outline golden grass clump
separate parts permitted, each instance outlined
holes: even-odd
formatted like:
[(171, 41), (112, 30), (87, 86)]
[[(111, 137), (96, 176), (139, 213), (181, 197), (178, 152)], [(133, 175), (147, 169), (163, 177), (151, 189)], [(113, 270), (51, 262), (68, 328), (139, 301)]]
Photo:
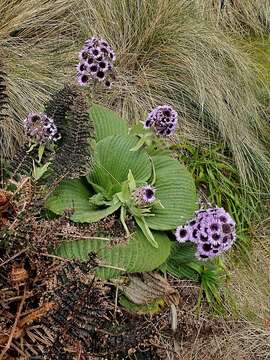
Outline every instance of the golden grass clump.
[(250, 262), (248, 266), (242, 266), (232, 271), (232, 288), (237, 305), (244, 320), (252, 321), (258, 324), (265, 325), (270, 330), (270, 248), (269, 244), (270, 236), (270, 217), (265, 217), (257, 226), (254, 232), (257, 234), (253, 242), (253, 248), (250, 254)]
[[(234, 324), (224, 323), (224, 329), (216, 333), (214, 332), (208, 337), (205, 338), (198, 335), (198, 339), (189, 347), (184, 348), (179, 357), (176, 356), (169, 359), (173, 360), (178, 360), (179, 358), (185, 360), (204, 360), (208, 359), (231, 360), (269, 360), (270, 344), (270, 330), (247, 323), (239, 323)], [(235, 328), (230, 328), (230, 326)]]
[(66, 54), (72, 45), (72, 40), (67, 36), (67, 30), (72, 31), (67, 22), (73, 2), (62, 0), (29, 0), (25, 1), (19, 0), (0, 0), (1, 15), (0, 22), (0, 40), (1, 68), (6, 74), (5, 78), (10, 106), (11, 116), (9, 120), (1, 123), (1, 155), (10, 155), (14, 148), (14, 143), (21, 141), (22, 134), (20, 130), (20, 122), (28, 112), (41, 110), (43, 102), (48, 99), (49, 95), (64, 82), (63, 75), (65, 67), (65, 56), (58, 57), (59, 49)]
[(270, 36), (270, 5), (269, 0), (238, 0), (234, 1), (228, 0), (218, 1), (208, 0), (202, 1), (198, 0), (194, 0), (204, 17), (226, 30), (232, 31), (238, 35), (254, 34), (264, 36)]
[[(201, 18), (201, 12), (193, 1), (181, 0), (118, 1), (108, 0), (81, 0), (75, 15), (78, 20), (78, 51), (83, 41), (94, 34), (102, 35), (115, 49), (117, 54), (117, 79), (111, 92), (104, 92), (102, 87), (96, 92), (96, 99), (113, 107), (131, 120), (143, 120), (147, 112), (157, 105), (167, 103), (172, 104), (177, 110), (180, 116), (179, 142), (185, 137), (196, 142), (222, 142), (232, 153), (244, 183), (267, 182), (270, 169), (270, 162), (266, 144), (269, 144), (270, 132), (269, 124), (260, 117), (260, 106), (256, 97), (260, 87), (256, 71), (245, 53), (238, 49), (216, 28)], [(74, 63), (78, 60), (74, 54)]]

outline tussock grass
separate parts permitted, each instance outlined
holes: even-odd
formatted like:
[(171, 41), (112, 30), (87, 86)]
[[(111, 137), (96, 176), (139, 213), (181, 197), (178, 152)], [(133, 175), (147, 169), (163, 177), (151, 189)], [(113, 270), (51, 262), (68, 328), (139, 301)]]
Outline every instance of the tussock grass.
[(250, 255), (252, 261), (250, 263), (248, 267), (240, 267), (233, 271), (232, 284), (233, 282), (233, 290), (242, 318), (247, 321), (252, 321), (256, 323), (263, 324), (270, 321), (270, 248), (269, 244), (270, 234), (270, 218), (267, 218), (258, 224), (258, 229), (254, 229), (259, 235), (253, 240), (253, 250)]
[[(48, 99), (49, 94), (57, 88), (64, 82), (65, 54), (72, 46), (72, 40), (67, 36), (67, 32), (72, 30), (67, 22), (67, 18), (71, 15), (69, 11), (73, 3), (72, 1), (58, 0), (54, 1), (38, 0), (26, 0), (28, 1), (16, 0), (11, 1), (5, 0), (0, 0), (1, 15), (0, 22), (0, 50), (2, 65), (6, 73), (7, 92), (10, 102), (11, 115), (10, 120), (0, 124), (1, 130), (1, 142), (6, 145), (1, 146), (1, 151), (5, 156), (11, 153), (16, 143), (21, 141), (22, 134), (20, 130), (21, 121), (29, 111), (40, 110), (44, 101)], [(60, 59), (58, 54), (60, 47), (62, 54)]]
[(146, 111), (159, 104), (168, 103), (174, 105), (180, 115), (179, 142), (185, 137), (196, 143), (221, 143), (232, 155), (240, 173), (242, 181), (247, 184), (267, 183), (270, 166), (267, 146), (270, 136), (269, 124), (260, 117), (260, 105), (256, 97), (260, 87), (256, 71), (244, 52), (238, 49), (215, 27), (202, 19), (200, 11), (194, 2), (182, 0), (117, 1), (107, 0), (82, 0), (75, 15), (79, 19), (78, 40), (78, 51), (83, 40), (94, 34), (100, 34), (110, 42), (118, 53), (117, 80), (112, 91), (97, 90), (96, 99), (115, 108), (131, 120), (145, 119)]
[(224, 7), (221, 8), (221, 1), (204, 0), (206, 1), (194, 0), (205, 18), (209, 19), (214, 23), (220, 26), (224, 29), (231, 31), (239, 35), (255, 34), (263, 36), (270, 36), (270, 5), (269, 0), (238, 0), (236, 1), (224, 0)]

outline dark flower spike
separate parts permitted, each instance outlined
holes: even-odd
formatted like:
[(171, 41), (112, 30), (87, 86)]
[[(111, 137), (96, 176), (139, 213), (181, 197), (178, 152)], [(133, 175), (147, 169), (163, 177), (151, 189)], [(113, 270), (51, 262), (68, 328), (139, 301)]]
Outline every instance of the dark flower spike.
[(177, 125), (178, 117), (177, 113), (172, 107), (167, 105), (162, 105), (164, 106), (159, 106), (155, 108), (152, 112), (149, 113), (144, 125), (145, 128), (149, 128), (153, 127), (155, 131), (156, 135), (167, 137), (170, 136), (175, 133)]
[(184, 226), (177, 228), (175, 235), (178, 242), (193, 241), (197, 246), (197, 250), (196, 255), (199, 260), (207, 260), (219, 255), (223, 252), (229, 250), (232, 246), (236, 238), (235, 226), (235, 222), (228, 213), (226, 213), (224, 209), (215, 207), (216, 208), (210, 208), (206, 210), (200, 210), (196, 212), (195, 217)]
[(80, 52), (79, 55), (80, 62), (77, 67), (78, 76), (77, 74), (78, 83), (82, 86), (86, 85), (90, 79), (97, 80), (103, 83), (107, 88), (111, 88), (111, 84), (112, 84), (110, 80), (113, 76), (113, 72), (114, 64), (116, 58), (113, 49), (109, 46), (108, 42), (101, 38), (97, 37), (93, 37), (85, 41), (84, 46)]
[(90, 52), (91, 52), (94, 58), (98, 58), (96, 57), (100, 56), (101, 51), (99, 47), (94, 47), (96, 48), (92, 48)]
[(103, 69), (101, 70), (106, 71), (108, 68), (108, 63), (105, 61), (100, 61), (98, 64), (100, 69)]

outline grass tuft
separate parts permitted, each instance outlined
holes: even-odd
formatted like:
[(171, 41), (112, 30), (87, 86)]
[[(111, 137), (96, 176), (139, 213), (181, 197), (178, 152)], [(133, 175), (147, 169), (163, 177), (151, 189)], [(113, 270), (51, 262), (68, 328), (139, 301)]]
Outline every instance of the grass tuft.
[[(7, 95), (10, 103), (11, 116), (8, 121), (0, 123), (1, 133), (1, 153), (5, 156), (9, 156), (14, 150), (16, 143), (22, 142), (21, 121), (29, 111), (40, 111), (43, 104), (54, 90), (60, 87), (63, 82), (65, 63), (63, 53), (68, 52), (72, 44), (71, 36), (66, 36), (72, 24), (68, 24), (66, 20), (70, 17), (70, 10), (72, 2), (61, 0), (52, 1), (40, 0), (17, 1), (0, 0), (1, 15), (0, 22), (0, 36), (1, 70), (6, 72)], [(59, 57), (59, 49), (63, 54)]]
[[(172, 104), (180, 114), (179, 138), (185, 137), (196, 143), (220, 143), (231, 152), (240, 173), (242, 182), (252, 184), (260, 183), (266, 185), (270, 168), (267, 145), (270, 137), (269, 123), (260, 116), (260, 105), (257, 99), (257, 94), (261, 86), (256, 71), (245, 52), (241, 51), (228, 40), (221, 31), (201, 17), (201, 12), (194, 2), (182, 0), (121, 1), (81, 0), (79, 10), (75, 15), (79, 19), (77, 36), (79, 50), (83, 41), (94, 34), (100, 34), (110, 42), (117, 52), (117, 80), (111, 92), (104, 92), (103, 87), (96, 91), (96, 98), (119, 111), (130, 120), (144, 119), (147, 112), (157, 105), (167, 103)], [(78, 61), (74, 53), (74, 64)]]
[(222, 27), (223, 29), (228, 30), (238, 35), (255, 34), (262, 36), (269, 36), (270, 28), (270, 7), (269, 0), (236, 0), (238, 1), (223, 0), (225, 6), (221, 7), (221, 1), (217, 1), (207, 0), (202, 2), (199, 0), (195, 0), (204, 17), (211, 20), (214, 23)]

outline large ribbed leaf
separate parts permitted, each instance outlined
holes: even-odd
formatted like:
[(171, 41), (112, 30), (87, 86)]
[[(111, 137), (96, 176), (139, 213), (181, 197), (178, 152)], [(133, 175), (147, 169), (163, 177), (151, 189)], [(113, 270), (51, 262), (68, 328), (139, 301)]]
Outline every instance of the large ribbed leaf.
[(87, 186), (89, 184), (85, 184), (79, 179), (75, 179), (71, 180), (67, 180), (62, 182), (51, 195), (48, 199), (46, 203), (46, 208), (57, 214), (62, 215), (66, 209), (71, 209), (75, 212), (71, 215), (70, 219), (75, 222), (85, 222), (90, 223), (98, 221), (116, 211), (120, 207), (120, 203), (115, 203), (108, 207), (104, 209), (98, 210), (89, 204), (89, 199), (92, 195)]
[(95, 137), (97, 142), (108, 136), (115, 135), (128, 134), (128, 125), (127, 121), (123, 120), (117, 113), (102, 106), (97, 104), (93, 104), (90, 108), (90, 120), (94, 123), (95, 131)]
[(197, 206), (196, 203), (196, 190), (194, 181), (185, 167), (178, 162), (178, 161), (167, 156), (154, 156), (153, 158), (156, 174), (155, 188), (157, 189), (156, 194), (157, 199), (159, 199), (164, 208), (154, 205), (151, 212), (155, 214), (155, 216), (146, 218), (146, 221), (149, 227), (156, 230), (167, 230), (174, 229), (179, 225), (183, 224), (192, 217)]
[(106, 190), (111, 195), (121, 190), (121, 183), (127, 180), (129, 171), (130, 169), (137, 184), (146, 182), (150, 178), (152, 169), (149, 157), (145, 151), (141, 149), (135, 152), (129, 151), (137, 144), (138, 140), (135, 136), (121, 135), (107, 137), (97, 143), (94, 159), (94, 165), (93, 169), (88, 177), (88, 180), (93, 183), (97, 184)]
[[(127, 244), (111, 246), (110, 242), (102, 239), (83, 239), (72, 241), (63, 242), (56, 250), (56, 254), (63, 257), (73, 259), (87, 260), (89, 252), (95, 252), (103, 264), (114, 268), (99, 267), (96, 271), (97, 276), (103, 279), (113, 278), (118, 276), (124, 271), (132, 273), (133, 272), (145, 272), (154, 270), (166, 261), (170, 253), (171, 246), (171, 242), (165, 234), (158, 232), (153, 232), (154, 235), (159, 247), (155, 248), (151, 245), (140, 230), (137, 230), (131, 237)], [(115, 267), (123, 270), (116, 270)]]

